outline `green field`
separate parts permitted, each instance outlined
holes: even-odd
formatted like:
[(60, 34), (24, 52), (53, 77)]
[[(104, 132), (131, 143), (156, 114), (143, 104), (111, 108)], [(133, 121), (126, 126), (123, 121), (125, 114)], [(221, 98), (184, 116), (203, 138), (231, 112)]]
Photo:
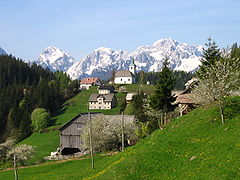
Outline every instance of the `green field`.
[[(55, 122), (55, 125), (48, 128), (43, 131), (43, 133), (33, 133), (32, 135), (21, 142), (18, 144), (26, 144), (34, 146), (36, 146), (36, 148), (35, 148), (37, 152), (35, 156), (28, 161), (28, 164), (35, 164), (41, 162), (45, 156), (49, 156), (51, 151), (56, 151), (56, 150), (59, 145), (59, 132), (57, 129), (64, 124), (80, 113), (84, 113), (88, 112), (88, 100), (90, 96), (90, 94), (95, 93), (97, 93), (97, 88), (93, 86), (90, 90), (86, 90), (79, 93), (78, 95), (66, 102), (64, 107), (52, 117), (52, 121)], [(91, 110), (91, 112), (101, 112), (104, 114), (118, 114), (120, 108), (116, 107), (115, 108), (108, 110)], [(115, 97), (119, 98), (126, 95), (122, 93), (117, 93)]]
[(117, 85), (116, 87), (116, 91), (120, 86), (124, 86), (125, 87), (127, 92), (141, 92), (141, 91), (149, 95), (150, 94), (151, 94), (155, 91), (155, 87), (157, 87), (153, 85), (139, 84), (129, 84), (125, 85)]
[[(68, 161), (54, 164), (36, 167), (32, 167), (19, 170), (20, 179), (240, 179), (240, 133), (239, 129), (240, 123), (240, 97), (228, 98), (228, 104), (225, 109), (226, 115), (226, 124), (222, 125), (219, 118), (218, 109), (214, 107), (206, 109), (202, 108), (198, 108), (186, 115), (178, 118), (173, 121), (163, 130), (156, 130), (153, 134), (137, 143), (136, 145), (128, 148), (125, 152), (110, 156), (105, 156), (99, 155), (95, 156), (96, 168), (92, 171), (90, 159)], [(0, 179), (13, 179), (13, 171), (0, 172)]]

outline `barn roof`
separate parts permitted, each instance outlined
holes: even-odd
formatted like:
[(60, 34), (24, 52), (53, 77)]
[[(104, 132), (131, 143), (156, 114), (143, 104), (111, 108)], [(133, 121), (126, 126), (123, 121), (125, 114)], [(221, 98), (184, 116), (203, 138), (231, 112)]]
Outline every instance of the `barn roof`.
[[(84, 115), (88, 115), (88, 113), (81, 113), (79, 114), (73, 118), (69, 121), (59, 128), (57, 129), (61, 131), (64, 129), (74, 121), (80, 117), (80, 116)], [(93, 115), (98, 114), (102, 114), (99, 112), (92, 112), (90, 114), (92, 115), (95, 114)]]
[(83, 78), (82, 80), (81, 78), (80, 84), (90, 84), (94, 83), (98, 80), (100, 79), (98, 78)]
[(124, 70), (120, 70), (122, 71), (117, 71), (115, 75), (115, 77), (133, 77), (134, 76), (130, 71)]
[(180, 94), (177, 98), (175, 102), (175, 104), (194, 104), (193, 100), (190, 94)]
[(97, 102), (97, 98), (101, 97), (105, 100), (103, 101), (107, 101), (111, 102), (115, 96), (114, 94), (91, 94), (90, 99), (89, 97), (89, 102)]

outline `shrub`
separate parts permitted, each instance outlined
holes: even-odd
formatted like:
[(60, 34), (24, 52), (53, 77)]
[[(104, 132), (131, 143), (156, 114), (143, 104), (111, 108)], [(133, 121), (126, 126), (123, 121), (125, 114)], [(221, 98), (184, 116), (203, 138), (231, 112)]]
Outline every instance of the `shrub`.
[(40, 131), (48, 126), (50, 121), (50, 114), (46, 109), (42, 108), (38, 108), (34, 109), (31, 115), (31, 119), (34, 132), (35, 131), (41, 132)]

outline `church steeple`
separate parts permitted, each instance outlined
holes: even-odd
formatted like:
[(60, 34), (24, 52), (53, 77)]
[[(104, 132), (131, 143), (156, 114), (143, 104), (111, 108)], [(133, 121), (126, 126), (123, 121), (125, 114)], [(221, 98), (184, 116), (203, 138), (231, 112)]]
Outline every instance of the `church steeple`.
[(129, 67), (129, 70), (131, 73), (135, 75), (136, 67), (135, 62), (134, 64), (134, 60), (131, 56)]

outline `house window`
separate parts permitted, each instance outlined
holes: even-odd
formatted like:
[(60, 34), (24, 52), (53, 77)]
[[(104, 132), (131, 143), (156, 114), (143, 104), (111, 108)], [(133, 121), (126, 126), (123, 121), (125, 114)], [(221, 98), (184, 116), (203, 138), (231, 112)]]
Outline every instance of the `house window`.
[(127, 80), (130, 81), (130, 78)]
[(130, 68), (133, 69), (133, 67)]
[(122, 82), (122, 77), (121, 80)]

